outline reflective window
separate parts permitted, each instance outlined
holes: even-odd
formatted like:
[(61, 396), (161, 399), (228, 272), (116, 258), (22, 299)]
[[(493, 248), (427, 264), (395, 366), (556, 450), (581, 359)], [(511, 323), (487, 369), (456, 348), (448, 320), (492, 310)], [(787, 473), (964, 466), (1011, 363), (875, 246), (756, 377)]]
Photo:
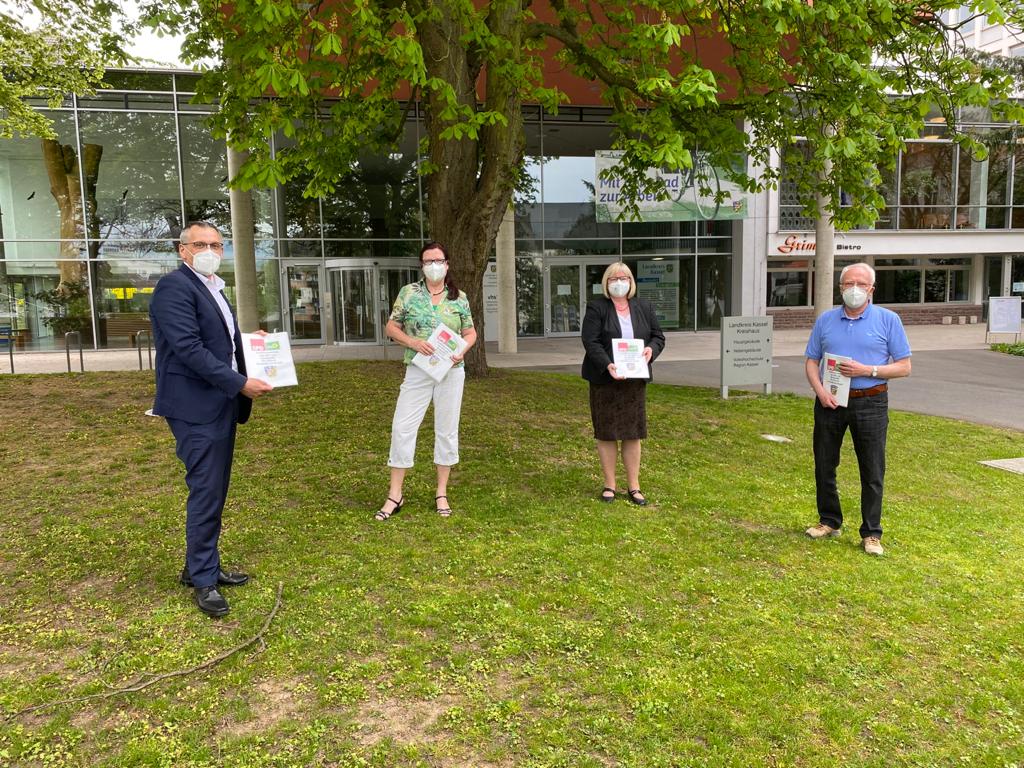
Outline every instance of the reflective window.
[[(229, 236), (231, 231), (230, 209), (227, 183), (228, 177), (225, 141), (213, 138), (205, 118), (199, 115), (182, 115), (179, 119), (186, 221), (209, 221), (219, 228), (225, 236)], [(272, 237), (271, 212), (271, 195), (269, 190), (253, 188), (250, 192), (252, 198), (254, 222), (257, 238)]]
[(904, 303), (916, 303), (920, 301), (920, 290), (922, 274), (921, 269), (908, 269), (904, 270), (877, 270), (876, 275), (876, 286), (873, 301), (879, 304)]
[(89, 237), (96, 240), (119, 239), (132, 240), (166, 238), (180, 228), (182, 219), (174, 116), (170, 115), (129, 112), (81, 112), (80, 123), (87, 214), (90, 218)]
[(768, 275), (766, 305), (770, 307), (787, 306), (807, 306), (809, 293), (809, 275), (808, 271), (782, 272), (777, 272), (769, 271)]
[(909, 143), (903, 154), (900, 181), (900, 229), (948, 229), (952, 226), (953, 182), (953, 165), (956, 146), (949, 143), (933, 141)]
[(362, 238), (366, 239), (419, 238), (421, 229), (420, 182), (417, 166), (417, 132), (415, 122), (410, 122), (397, 150), (385, 156), (363, 156), (355, 164), (351, 173), (342, 179), (334, 192), (322, 200), (323, 232), (326, 238)]
[(585, 125), (545, 122), (543, 135), (544, 161), (542, 165), (542, 196), (544, 208), (544, 233), (547, 238), (619, 237), (619, 225), (615, 223), (597, 223), (595, 216), (595, 152), (599, 149), (608, 149), (611, 144), (611, 129), (605, 125)]
[[(82, 216), (82, 193), (79, 175), (80, 159), (75, 140), (73, 115), (67, 112), (45, 111), (44, 115), (53, 121), (57, 139), (19, 138), (0, 140), (0, 238), (26, 240), (63, 239), (70, 240), (83, 237)], [(48, 258), (78, 258), (77, 247), (60, 250), (56, 243)], [(17, 250), (8, 249), (5, 258), (18, 258)], [(90, 167), (96, 159), (90, 152)]]

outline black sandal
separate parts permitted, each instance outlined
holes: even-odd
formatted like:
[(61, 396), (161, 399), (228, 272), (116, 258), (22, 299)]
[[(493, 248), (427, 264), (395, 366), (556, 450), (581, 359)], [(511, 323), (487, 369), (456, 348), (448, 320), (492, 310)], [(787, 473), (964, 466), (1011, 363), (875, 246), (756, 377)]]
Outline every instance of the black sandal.
[[(442, 508), (438, 508), (437, 511), (441, 517), (447, 518), (452, 514), (452, 510), (447, 507)], [(444, 497), (447, 501), (447, 495), (435, 496), (435, 501), (436, 501)]]
[(648, 500), (642, 496), (639, 488), (627, 491), (630, 501), (634, 504), (640, 506), (645, 506), (648, 504)]
[(395, 500), (389, 497), (387, 500), (395, 504), (395, 507), (390, 511), (385, 511), (382, 507), (375, 515), (375, 520), (380, 521), (384, 521), (388, 519), (399, 512), (404, 502), (404, 496), (399, 500)]
[[(609, 503), (614, 501), (616, 496), (616, 492), (614, 488), (604, 487), (599, 497), (602, 502)], [(610, 492), (612, 496), (606, 496), (605, 493)]]

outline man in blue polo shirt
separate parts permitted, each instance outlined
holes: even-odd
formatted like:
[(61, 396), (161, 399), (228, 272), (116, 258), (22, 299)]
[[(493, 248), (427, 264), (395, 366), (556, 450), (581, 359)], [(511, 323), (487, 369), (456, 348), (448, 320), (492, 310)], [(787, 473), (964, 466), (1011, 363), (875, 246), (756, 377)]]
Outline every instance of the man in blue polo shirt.
[[(870, 265), (859, 263), (844, 267), (839, 278), (844, 305), (825, 312), (816, 320), (806, 348), (805, 374), (816, 395), (813, 442), (817, 504), (819, 523), (805, 531), (811, 539), (839, 536), (843, 518), (836, 482), (836, 470), (846, 429), (850, 429), (858, 462), (861, 481), (861, 540), (865, 552), (874, 555), (883, 554), (881, 521), (888, 412), (888, 380), (911, 375), (911, 351), (901, 320), (896, 313), (870, 303), (875, 285), (875, 271)], [(825, 352), (848, 357), (851, 361), (839, 363), (839, 371), (852, 379), (848, 407), (841, 407), (822, 383), (819, 365)]]

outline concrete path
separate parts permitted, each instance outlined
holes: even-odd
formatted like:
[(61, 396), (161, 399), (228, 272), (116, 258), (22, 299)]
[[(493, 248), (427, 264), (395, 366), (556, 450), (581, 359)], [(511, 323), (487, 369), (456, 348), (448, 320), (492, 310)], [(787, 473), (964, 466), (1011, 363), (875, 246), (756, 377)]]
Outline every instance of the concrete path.
[[(913, 352), (913, 376), (891, 383), (890, 402), (893, 408), (1024, 430), (1024, 358), (989, 351), (982, 325), (952, 326), (931, 325), (906, 327)], [(715, 332), (679, 332), (667, 334), (666, 350), (655, 366), (656, 381), (662, 383), (719, 388), (719, 334)], [(578, 373), (583, 354), (579, 337), (551, 339), (519, 339), (517, 354), (500, 354), (495, 344), (488, 343), (488, 362), (492, 366)], [(803, 329), (775, 331), (773, 391), (812, 396), (803, 374), (803, 352), (809, 331)], [(313, 346), (295, 346), (294, 354), (297, 361), (348, 359), (401, 359), (402, 350), (396, 346)], [(14, 352), (15, 373), (50, 373), (67, 371), (67, 356), (62, 352)], [(139, 370), (139, 356), (136, 350), (85, 351), (83, 358), (86, 371), (107, 370)], [(9, 360), (5, 350), (0, 350), (0, 373), (10, 373)], [(79, 371), (79, 356), (72, 354), (72, 370)], [(149, 368), (145, 349), (142, 355), (143, 366)]]

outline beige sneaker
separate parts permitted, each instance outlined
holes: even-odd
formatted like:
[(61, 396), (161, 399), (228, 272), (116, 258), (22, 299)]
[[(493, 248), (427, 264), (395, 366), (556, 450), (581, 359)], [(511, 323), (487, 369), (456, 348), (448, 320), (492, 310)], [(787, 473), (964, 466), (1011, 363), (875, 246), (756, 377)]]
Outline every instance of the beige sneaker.
[(885, 552), (878, 537), (867, 537), (862, 540), (862, 545), (865, 552), (870, 555), (881, 556)]
[(804, 534), (813, 539), (820, 539), (840, 536), (840, 529), (833, 528), (823, 523), (820, 523), (807, 529)]

